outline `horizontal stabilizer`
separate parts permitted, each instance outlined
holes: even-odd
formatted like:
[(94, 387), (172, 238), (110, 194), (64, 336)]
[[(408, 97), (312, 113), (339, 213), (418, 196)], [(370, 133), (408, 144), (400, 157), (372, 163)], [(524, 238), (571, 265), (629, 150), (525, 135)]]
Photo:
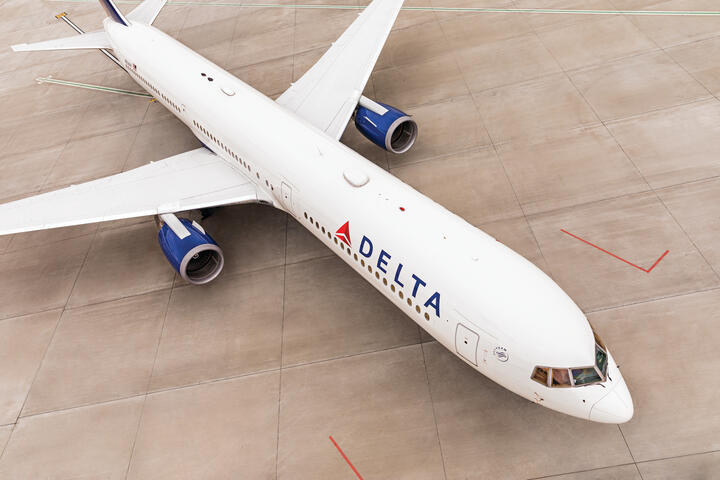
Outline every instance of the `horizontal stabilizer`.
[(166, 4), (167, 0), (145, 0), (127, 15), (127, 18), (132, 21), (150, 25), (152, 24), (164, 5)]
[(64, 38), (28, 44), (26, 43), (11, 46), (14, 51), (34, 51), (57, 50), (88, 49), (95, 49), (112, 48), (104, 31), (96, 31), (98, 32), (87, 33)]

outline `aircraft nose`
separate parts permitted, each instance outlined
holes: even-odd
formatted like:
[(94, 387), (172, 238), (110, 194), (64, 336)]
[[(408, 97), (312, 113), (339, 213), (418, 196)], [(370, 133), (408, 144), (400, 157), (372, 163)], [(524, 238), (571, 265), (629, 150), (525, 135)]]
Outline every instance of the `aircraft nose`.
[(615, 424), (624, 423), (630, 420), (634, 413), (634, 409), (632, 399), (628, 389), (622, 377), (620, 383), (613, 388), (608, 394), (593, 405), (589, 415), (589, 420), (604, 423), (613, 423)]

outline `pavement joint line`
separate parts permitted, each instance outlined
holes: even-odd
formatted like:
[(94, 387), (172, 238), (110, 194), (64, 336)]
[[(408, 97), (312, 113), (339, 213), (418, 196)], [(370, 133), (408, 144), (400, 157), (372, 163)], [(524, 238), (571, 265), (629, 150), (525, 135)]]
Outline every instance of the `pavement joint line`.
[(647, 460), (642, 460), (635, 462), (629, 462), (605, 466), (574, 471), (557, 474), (552, 474), (529, 478), (528, 480), (556, 479), (568, 475), (579, 474), (589, 472), (594, 472), (612, 468), (615, 468), (624, 466), (644, 464), (650, 463), (694, 456), (713, 454), (720, 452), (720, 448), (715, 450), (711, 450), (677, 455), (672, 455), (660, 458)]
[(588, 314), (600, 313), (613, 310), (625, 308), (666, 300), (698, 294), (703, 294), (720, 290), (720, 286), (716, 285), (711, 287), (688, 291), (673, 293), (630, 302), (584, 310), (583, 308), (583, 313)]
[[(437, 12), (480, 13), (508, 13), (531, 14), (563, 14), (586, 15), (619, 15), (642, 16), (720, 16), (720, 11), (662, 10), (600, 10), (566, 9), (528, 8), (493, 8), (471, 7), (439, 7), (405, 6), (400, 9), (406, 11)], [(287, 4), (228, 2), (204, 2), (184, 0), (170, 0), (166, 4), (180, 6), (234, 7), (245, 8), (284, 8), (325, 10), (329, 9), (344, 10), (364, 10), (366, 5), (310, 4)], [(47, 0), (56, 3), (94, 3), (96, 0)], [(123, 4), (138, 5), (139, 1), (117, 0), (116, 3)]]
[[(18, 416), (16, 422), (8, 425), (16, 425), (20, 420), (62, 412), (70, 411), (88, 407), (103, 405), (123, 401), (190, 388), (237, 380), (243, 378), (274, 373), (280, 373), (281, 369), (286, 370), (318, 364), (329, 363), (338, 360), (376, 354), (413, 347), (420, 347), (420, 342), (415, 344), (397, 345), (385, 348), (374, 350), (355, 353), (293, 365), (260, 370), (222, 377), (208, 379), (192, 383), (167, 387), (149, 391), (142, 393), (136, 393), (75, 405), (56, 408), (52, 410), (35, 412)], [(433, 343), (431, 341), (423, 343)]]
[(134, 96), (149, 98), (153, 99), (153, 96), (147, 93), (116, 88), (99, 85), (90, 84), (51, 78), (53, 77), (37, 77), (36, 81), (41, 84), (44, 83), (55, 84), (74, 87), (120, 94)]

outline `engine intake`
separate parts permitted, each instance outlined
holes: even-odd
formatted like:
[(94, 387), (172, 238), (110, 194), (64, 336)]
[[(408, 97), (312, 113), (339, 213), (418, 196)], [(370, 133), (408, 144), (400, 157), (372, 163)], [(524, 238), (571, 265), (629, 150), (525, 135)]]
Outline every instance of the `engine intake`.
[(205, 284), (215, 279), (220, 273), (224, 265), (224, 257), (222, 251), (215, 241), (205, 232), (199, 224), (181, 217), (172, 227), (166, 222), (162, 226), (158, 234), (158, 240), (162, 250), (171, 265), (180, 275), (183, 279), (192, 284)]
[(398, 154), (408, 151), (415, 143), (418, 132), (417, 123), (407, 114), (389, 105), (374, 102), (363, 97), (355, 113), (355, 126), (368, 139), (385, 150)]

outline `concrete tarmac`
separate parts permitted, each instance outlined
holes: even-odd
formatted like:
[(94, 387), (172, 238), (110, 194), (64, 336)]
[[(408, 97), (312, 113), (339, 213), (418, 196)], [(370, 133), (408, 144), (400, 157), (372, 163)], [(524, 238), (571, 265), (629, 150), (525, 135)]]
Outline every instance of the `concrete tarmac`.
[[(413, 114), (421, 129), (418, 144), (404, 156), (387, 155), (348, 126), (343, 142), (531, 260), (556, 280), (587, 314), (620, 365), (635, 401), (635, 418), (621, 426), (590, 423), (547, 410), (510, 393), (464, 365), (395, 308), (286, 214), (265, 206), (224, 207), (202, 224), (226, 251), (226, 269), (218, 280), (204, 288), (184, 285), (163, 258), (151, 218), (0, 237), (0, 479), (131, 478), (353, 479), (358, 477), (330, 439), (330, 435), (363, 479), (485, 479), (642, 480), (720, 478), (720, 352), (720, 33), (720, 17), (675, 17), (402, 11), (368, 85), (366, 95)], [(200, 146), (189, 130), (160, 105), (145, 98), (36, 82), (39, 76), (138, 91), (140, 87), (98, 51), (13, 53), (9, 45), (71, 35), (73, 31), (53, 16), (64, 10), (86, 31), (98, 28), (105, 14), (97, 3), (0, 0), (0, 201), (7, 201), (120, 172)], [(311, 66), (357, 15), (358, 10), (210, 7), (199, 2), (165, 6), (155, 25), (273, 98)], [(714, 0), (406, 0), (409, 6), (693, 10), (717, 10)], [(642, 268), (637, 268), (569, 236), (564, 229)], [(365, 1), (331, 0), (355, 6)]]

